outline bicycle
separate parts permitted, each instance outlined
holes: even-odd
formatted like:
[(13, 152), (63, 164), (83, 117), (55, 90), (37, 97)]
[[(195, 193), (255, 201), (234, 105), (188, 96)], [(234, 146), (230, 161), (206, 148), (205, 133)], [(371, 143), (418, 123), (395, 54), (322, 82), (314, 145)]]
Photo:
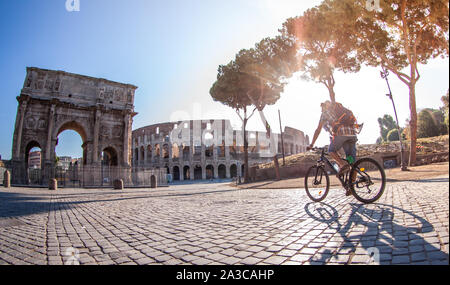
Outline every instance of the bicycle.
[[(349, 191), (358, 200), (363, 203), (368, 204), (375, 202), (382, 196), (386, 185), (386, 176), (383, 167), (375, 160), (371, 158), (362, 158), (353, 163), (346, 161), (350, 166), (350, 171), (337, 177), (346, 191)], [(308, 150), (316, 151), (321, 153), (320, 157), (315, 165), (311, 166), (308, 170), (305, 177), (305, 187), (308, 197), (315, 202), (320, 202), (325, 199), (329, 192), (330, 184), (329, 172), (326, 171), (325, 166), (327, 165), (331, 168), (331, 172), (336, 175), (338, 172), (326, 156), (325, 152), (326, 148), (308, 147)], [(325, 177), (324, 185), (322, 182)]]

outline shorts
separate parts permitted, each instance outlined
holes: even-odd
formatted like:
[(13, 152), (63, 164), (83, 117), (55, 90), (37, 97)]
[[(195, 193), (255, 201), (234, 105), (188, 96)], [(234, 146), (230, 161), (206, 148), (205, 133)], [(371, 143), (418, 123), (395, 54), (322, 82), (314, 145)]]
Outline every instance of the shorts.
[(330, 145), (328, 151), (331, 152), (337, 152), (342, 148), (343, 148), (346, 155), (347, 156), (352, 156), (355, 161), (356, 159), (356, 143), (358, 140), (356, 136), (336, 136), (331, 139)]

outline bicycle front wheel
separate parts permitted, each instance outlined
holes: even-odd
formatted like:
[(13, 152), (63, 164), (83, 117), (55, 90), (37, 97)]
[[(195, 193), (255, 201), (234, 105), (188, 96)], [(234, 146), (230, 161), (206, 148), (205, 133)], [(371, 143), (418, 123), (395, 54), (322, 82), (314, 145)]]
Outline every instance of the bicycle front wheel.
[(353, 195), (357, 200), (366, 204), (372, 203), (378, 200), (382, 195), (385, 189), (386, 183), (386, 178), (385, 171), (378, 162), (373, 159), (369, 158), (362, 158), (354, 164), (350, 173), (351, 184), (350, 188)]
[(319, 202), (325, 199), (328, 193), (330, 184), (329, 176), (325, 170), (322, 166), (313, 166), (308, 169), (305, 178), (305, 189), (307, 194), (309, 198), (315, 202)]

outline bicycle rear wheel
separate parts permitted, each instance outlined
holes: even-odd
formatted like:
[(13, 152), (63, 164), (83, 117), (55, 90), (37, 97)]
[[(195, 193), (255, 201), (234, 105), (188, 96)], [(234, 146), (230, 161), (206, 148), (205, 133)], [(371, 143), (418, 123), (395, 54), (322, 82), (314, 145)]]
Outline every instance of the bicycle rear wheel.
[(306, 192), (309, 198), (315, 202), (319, 202), (325, 199), (328, 193), (330, 184), (329, 177), (323, 166), (313, 166), (308, 169), (305, 178), (305, 186)]
[(369, 158), (362, 158), (354, 164), (350, 173), (350, 177), (354, 179), (350, 186), (351, 191), (354, 197), (361, 202), (368, 204), (377, 201), (382, 195), (384, 191), (386, 184), (386, 178), (384, 170), (378, 162), (373, 159)]

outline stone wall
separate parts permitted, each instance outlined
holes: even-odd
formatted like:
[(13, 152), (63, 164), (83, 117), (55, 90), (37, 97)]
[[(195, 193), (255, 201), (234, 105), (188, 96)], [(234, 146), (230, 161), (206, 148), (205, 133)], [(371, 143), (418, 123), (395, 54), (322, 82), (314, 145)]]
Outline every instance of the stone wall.
[[(379, 145), (375, 144), (357, 145), (357, 154), (358, 158), (367, 157), (373, 158), (386, 169), (398, 167), (401, 165), (400, 142), (391, 142), (393, 143)], [(419, 139), (418, 144), (420, 148), (417, 153), (416, 162), (416, 166), (449, 161), (449, 141), (448, 136), (425, 139)], [(319, 158), (319, 154), (309, 153), (302, 154), (291, 156), (286, 158), (286, 166), (282, 167), (280, 161), (280, 175), (282, 179), (305, 177), (307, 171), (315, 162)], [(275, 179), (275, 172), (272, 163), (251, 167), (250, 176), (251, 181), (258, 181), (271, 180)], [(409, 145), (407, 141), (404, 146), (404, 160), (407, 165), (409, 162)]]

